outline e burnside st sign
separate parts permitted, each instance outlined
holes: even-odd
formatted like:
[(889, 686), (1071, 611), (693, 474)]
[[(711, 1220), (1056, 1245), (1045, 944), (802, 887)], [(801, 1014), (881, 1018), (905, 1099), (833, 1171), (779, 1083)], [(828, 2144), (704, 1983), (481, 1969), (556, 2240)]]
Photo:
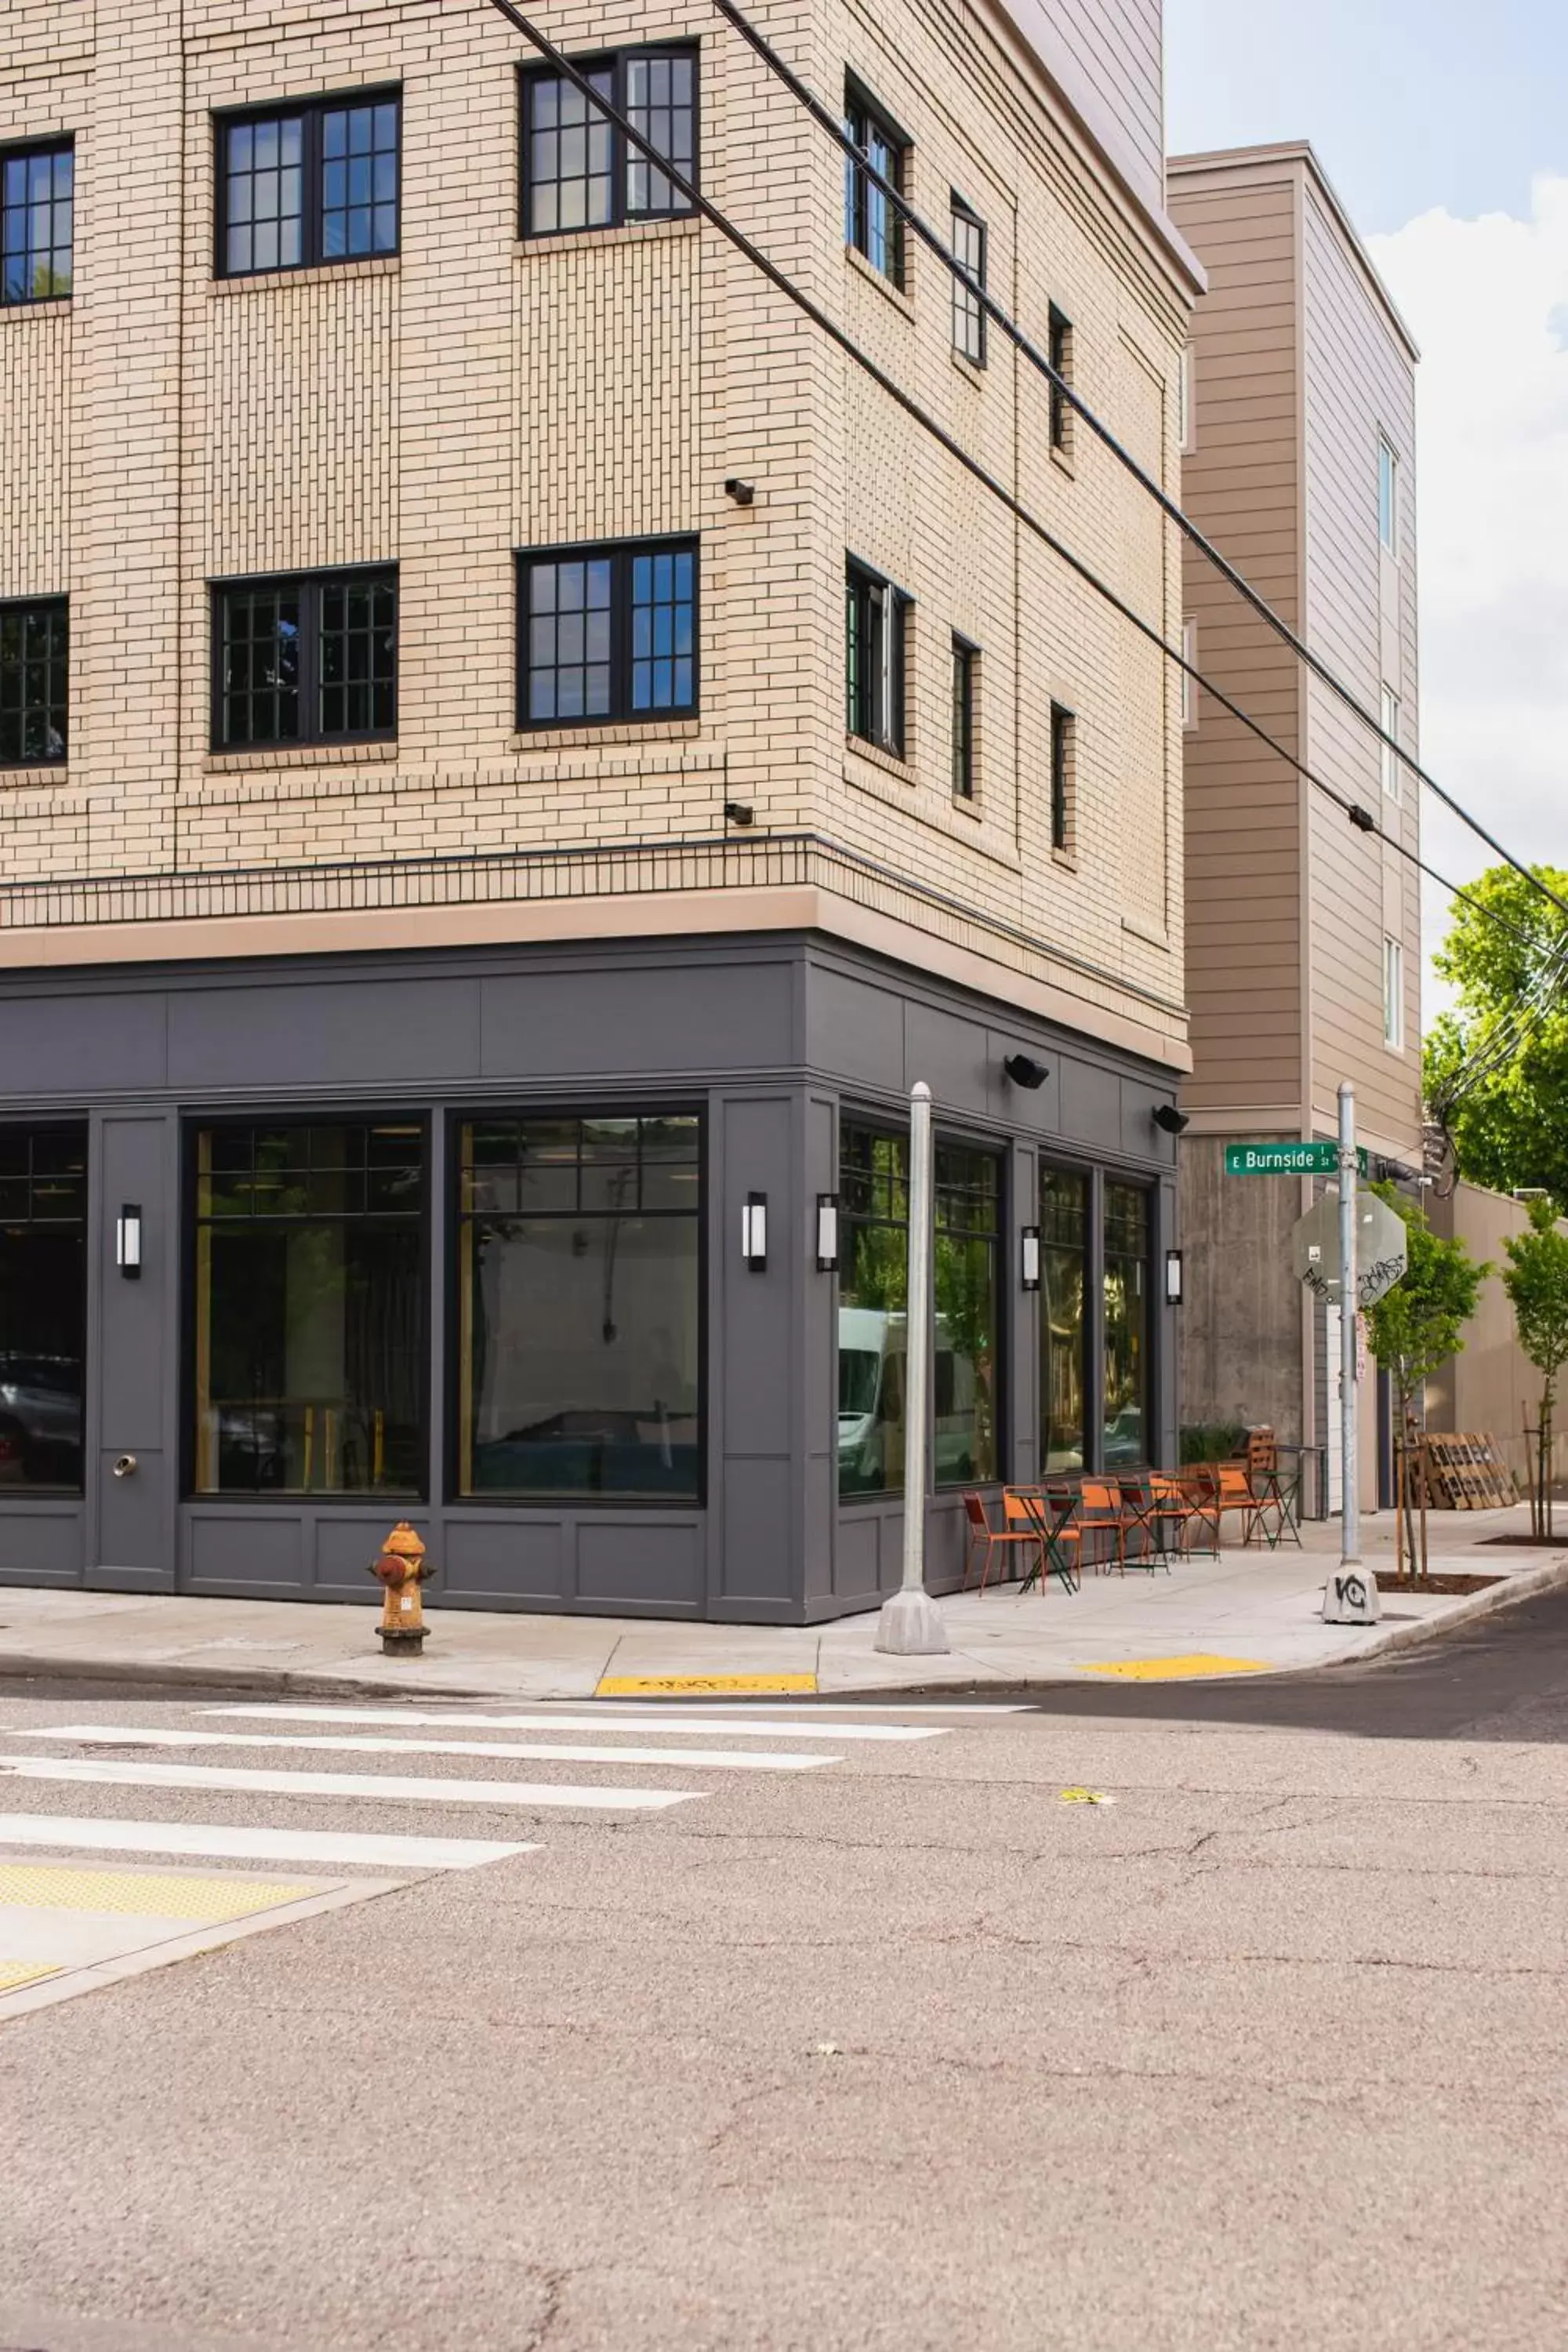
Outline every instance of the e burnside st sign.
[[(1225, 1147), (1225, 1171), (1227, 1175), (1275, 1174), (1306, 1175), (1312, 1174), (1336, 1175), (1339, 1170), (1339, 1145), (1333, 1141), (1285, 1141), (1231, 1143)], [(1357, 1146), (1358, 1171), (1363, 1178), (1368, 1172), (1368, 1156), (1364, 1149)]]

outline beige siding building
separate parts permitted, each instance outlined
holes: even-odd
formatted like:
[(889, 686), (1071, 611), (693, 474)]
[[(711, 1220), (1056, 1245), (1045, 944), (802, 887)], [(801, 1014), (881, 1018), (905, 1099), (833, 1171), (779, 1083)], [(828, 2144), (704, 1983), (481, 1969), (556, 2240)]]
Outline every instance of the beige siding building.
[[(958, 1489), (1057, 1463), (1148, 1458), (1174, 1444), (1174, 1347), (1155, 1265), (1173, 1234), (1173, 1147), (1152, 1119), (1185, 1075), (1180, 697), (1159, 656), (775, 289), (624, 135), (639, 128), (958, 443), (1171, 638), (1181, 626), (1180, 562), (1157, 511), (1016, 358), (784, 86), (710, 7), (658, 0), (550, 0), (540, 19), (605, 102), (604, 118), (485, 1), (0, 0), (0, 1178), (22, 1188), (0, 1242), (0, 1350), (76, 1402), (69, 1442), (34, 1401), (0, 1418), (0, 1573), (191, 1591), (355, 1592), (390, 1513), (416, 1518), (459, 1601), (799, 1619), (869, 1604), (896, 1575), (902, 1488), (900, 1119), (912, 1081), (932, 1085), (950, 1259), (936, 1376), (936, 1574), (957, 1567)], [(757, 9), (789, 63), (1039, 341), (1150, 470), (1176, 484), (1180, 360), (1200, 272), (1163, 208), (1158, 0), (814, 5)], [(1046, 1224), (1046, 1285), (1024, 1288), (1022, 1235)]]
[[(1289, 1442), (1321, 1446), (1328, 1434), (1321, 1327), (1292, 1276), (1288, 1234), (1310, 1195), (1296, 1179), (1227, 1180), (1222, 1171), (1226, 1139), (1332, 1137), (1340, 1081), (1354, 1082), (1360, 1138), (1373, 1154), (1420, 1165), (1419, 903), (1411, 852), (1418, 845), (1417, 793), (1409, 773), (1190, 548), (1184, 558), (1185, 614), (1197, 665), (1341, 795), (1370, 813), (1386, 841), (1363, 830), (1200, 691), (1186, 732), (1187, 974), (1194, 1068), (1181, 1097), (1192, 1122), (1183, 1148), (1183, 1226), (1194, 1275), (1183, 1328), (1184, 1418), (1188, 1423), (1271, 1423)], [(1194, 312), (1183, 500), (1194, 521), (1414, 757), (1417, 711), (1414, 378), (1417, 352), (1309, 146), (1293, 145), (1177, 159), (1168, 166), (1171, 209), (1206, 268), (1209, 289)]]

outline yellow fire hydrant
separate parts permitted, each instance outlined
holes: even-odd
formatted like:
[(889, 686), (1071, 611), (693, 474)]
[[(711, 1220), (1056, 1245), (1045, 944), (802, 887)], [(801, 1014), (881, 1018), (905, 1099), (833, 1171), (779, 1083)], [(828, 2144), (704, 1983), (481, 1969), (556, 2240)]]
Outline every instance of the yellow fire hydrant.
[(384, 1654), (419, 1655), (426, 1632), (419, 1586), (434, 1575), (435, 1570), (426, 1562), (426, 1546), (411, 1525), (402, 1520), (392, 1529), (370, 1571), (383, 1582), (384, 1592), (379, 1633)]

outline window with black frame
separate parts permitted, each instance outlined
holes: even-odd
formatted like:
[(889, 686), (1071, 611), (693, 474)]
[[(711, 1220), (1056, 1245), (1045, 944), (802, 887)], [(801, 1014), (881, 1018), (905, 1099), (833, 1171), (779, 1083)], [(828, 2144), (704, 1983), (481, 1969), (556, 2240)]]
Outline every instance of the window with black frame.
[(901, 759), (905, 751), (906, 599), (891, 583), (850, 559), (846, 572), (846, 721), (847, 733)]
[[(521, 234), (528, 237), (689, 215), (692, 205), (666, 173), (637, 148), (574, 82), (549, 71), (529, 70), (522, 79), (523, 185)], [(696, 184), (698, 51), (684, 47), (627, 50), (578, 68), (596, 96), (616, 112), (688, 181)]]
[(694, 713), (698, 704), (698, 548), (692, 541), (562, 550), (519, 557), (519, 724), (521, 729), (683, 717)]
[(459, 1178), (458, 1486), (461, 1495), (696, 1501), (701, 1493), (701, 1142), (699, 1118), (684, 1115), (475, 1118), (461, 1127)]
[(1086, 1367), (1089, 1181), (1082, 1172), (1041, 1167), (1039, 1185), (1040, 1256), (1040, 1458), (1047, 1473), (1075, 1472), (1086, 1467)]
[(68, 606), (64, 597), (0, 604), (0, 765), (27, 765), (62, 761), (67, 757), (68, 705)]
[(840, 1498), (901, 1492), (905, 1481), (909, 1139), (847, 1120), (841, 1122), (837, 1367), (837, 1486)]
[(1149, 1461), (1148, 1423), (1150, 1358), (1149, 1296), (1150, 1199), (1145, 1189), (1110, 1181), (1105, 1188), (1104, 1234), (1104, 1395), (1103, 1465), (1108, 1471)]
[(977, 291), (986, 286), (986, 229), (980, 219), (955, 193), (951, 205), (951, 240), (952, 256), (970, 283), (966, 286), (963, 277), (954, 275), (952, 283), (952, 336), (954, 352), (978, 368), (986, 363), (986, 315)]
[(934, 1151), (934, 1360), (933, 1363), (934, 1484), (939, 1487), (988, 1482), (999, 1476), (1000, 1243), (1000, 1163), (994, 1154), (955, 1144), (937, 1142)]
[(73, 285), (74, 149), (67, 140), (0, 152), (0, 304), (7, 305), (61, 299), (70, 296)]
[(86, 1321), (87, 1127), (79, 1125), (52, 1128), (0, 1127), (0, 1496), (19, 1490), (79, 1491), (82, 1486), (83, 1347)]
[(214, 590), (214, 750), (393, 738), (397, 714), (397, 574), (390, 570), (291, 575), (224, 583)]
[[(895, 287), (902, 289), (906, 280), (903, 219), (884, 188), (872, 182), (859, 164), (847, 157), (845, 171), (845, 241)], [(881, 178), (900, 194), (904, 193), (909, 143), (852, 88), (846, 94), (844, 126), (849, 139)]]
[(222, 120), (218, 126), (219, 275), (244, 276), (395, 253), (399, 243), (400, 98), (394, 91), (317, 100)]
[(198, 1493), (418, 1493), (425, 1462), (425, 1138), (417, 1121), (363, 1124), (222, 1125), (195, 1136), (194, 1289), (195, 1490)]

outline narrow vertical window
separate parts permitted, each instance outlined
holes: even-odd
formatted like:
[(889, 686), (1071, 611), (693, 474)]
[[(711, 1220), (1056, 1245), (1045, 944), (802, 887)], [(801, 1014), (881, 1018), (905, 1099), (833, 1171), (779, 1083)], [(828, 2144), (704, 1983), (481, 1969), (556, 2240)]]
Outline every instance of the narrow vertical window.
[[(1397, 750), (1385, 741), (1381, 748), (1383, 790), (1389, 798), (1398, 802), (1402, 794), (1401, 763)], [(1401, 708), (1400, 699), (1385, 683), (1382, 689), (1382, 727), (1384, 736), (1398, 739)]]
[[(694, 179), (696, 160), (696, 58), (689, 51), (628, 56), (624, 62), (626, 112), (630, 122), (685, 178)], [(657, 217), (687, 211), (689, 205), (663, 172), (628, 146), (626, 160), (626, 214), (629, 218)]]
[(1181, 692), (1181, 719), (1184, 729), (1191, 729), (1197, 724), (1198, 692), (1197, 680), (1192, 673), (1197, 663), (1197, 638), (1196, 623), (1189, 619), (1183, 624), (1182, 650), (1184, 663), (1188, 666), (1180, 672)]
[(0, 765), (26, 765), (64, 760), (67, 753), (68, 706), (68, 605), (64, 598), (0, 605)]
[(986, 287), (986, 229), (979, 218), (955, 193), (952, 199), (951, 224), (952, 252), (964, 276), (952, 278), (952, 349), (976, 367), (984, 367), (986, 356), (986, 320), (984, 308), (974, 289)]
[(399, 106), (391, 100), (329, 109), (321, 115), (321, 258), (333, 259), (394, 252), (397, 245)]
[(1053, 383), (1050, 388), (1050, 443), (1052, 449), (1068, 457), (1071, 449), (1071, 406), (1061, 385), (1072, 383), (1073, 334), (1070, 321), (1054, 303), (1048, 312), (1048, 360), (1051, 367), (1062, 384)]
[(1398, 510), (1398, 461), (1395, 452), (1385, 437), (1380, 436), (1378, 447), (1378, 520), (1380, 542), (1390, 555), (1397, 556)]
[(0, 153), (0, 303), (7, 305), (61, 299), (72, 291), (74, 159), (72, 144), (67, 142)]
[(1385, 1046), (1394, 1051), (1402, 1051), (1405, 1043), (1404, 969), (1403, 944), (1394, 938), (1385, 936), (1384, 943), (1384, 1035)]
[(1102, 1466), (1109, 1471), (1148, 1461), (1150, 1199), (1142, 1188), (1109, 1181), (1105, 1188), (1104, 1240), (1104, 1410)]
[[(872, 182), (859, 165), (847, 158), (845, 238), (875, 269), (901, 289), (905, 282), (903, 221), (885, 190)], [(846, 101), (845, 128), (849, 139), (880, 177), (901, 194), (906, 188), (907, 142), (866, 102), (851, 91)]]
[(1194, 446), (1194, 353), (1192, 344), (1183, 348), (1177, 373), (1177, 419), (1179, 453), (1190, 454)]
[(1040, 1324), (1040, 1441), (1042, 1464), (1047, 1472), (1079, 1471), (1086, 1467), (1086, 1402), (1089, 1283), (1089, 1180), (1080, 1173), (1041, 1166), (1039, 1182), (1041, 1252)]
[(631, 614), (631, 706), (634, 711), (689, 709), (696, 700), (694, 668), (695, 590), (696, 552), (689, 547), (637, 554), (632, 561)]
[(976, 649), (965, 640), (954, 635), (952, 654), (952, 792), (955, 798), (972, 802), (975, 793), (975, 692), (978, 658)]
[(837, 1491), (841, 1499), (901, 1491), (905, 1483), (909, 1149), (907, 1138), (883, 1134), (844, 1119), (840, 1131), (840, 1258), (837, 1328)]
[(88, 1205), (86, 1126), (29, 1129), (0, 1123), (0, 1491), (12, 1496), (17, 1489), (79, 1491), (82, 1486), (83, 1350), (87, 1324)]
[(1050, 719), (1051, 849), (1065, 853), (1070, 846), (1075, 726), (1073, 715), (1062, 706), (1052, 703)]
[(905, 600), (889, 582), (852, 562), (847, 569), (847, 727), (849, 734), (873, 743), (899, 759), (904, 756), (904, 677)]

